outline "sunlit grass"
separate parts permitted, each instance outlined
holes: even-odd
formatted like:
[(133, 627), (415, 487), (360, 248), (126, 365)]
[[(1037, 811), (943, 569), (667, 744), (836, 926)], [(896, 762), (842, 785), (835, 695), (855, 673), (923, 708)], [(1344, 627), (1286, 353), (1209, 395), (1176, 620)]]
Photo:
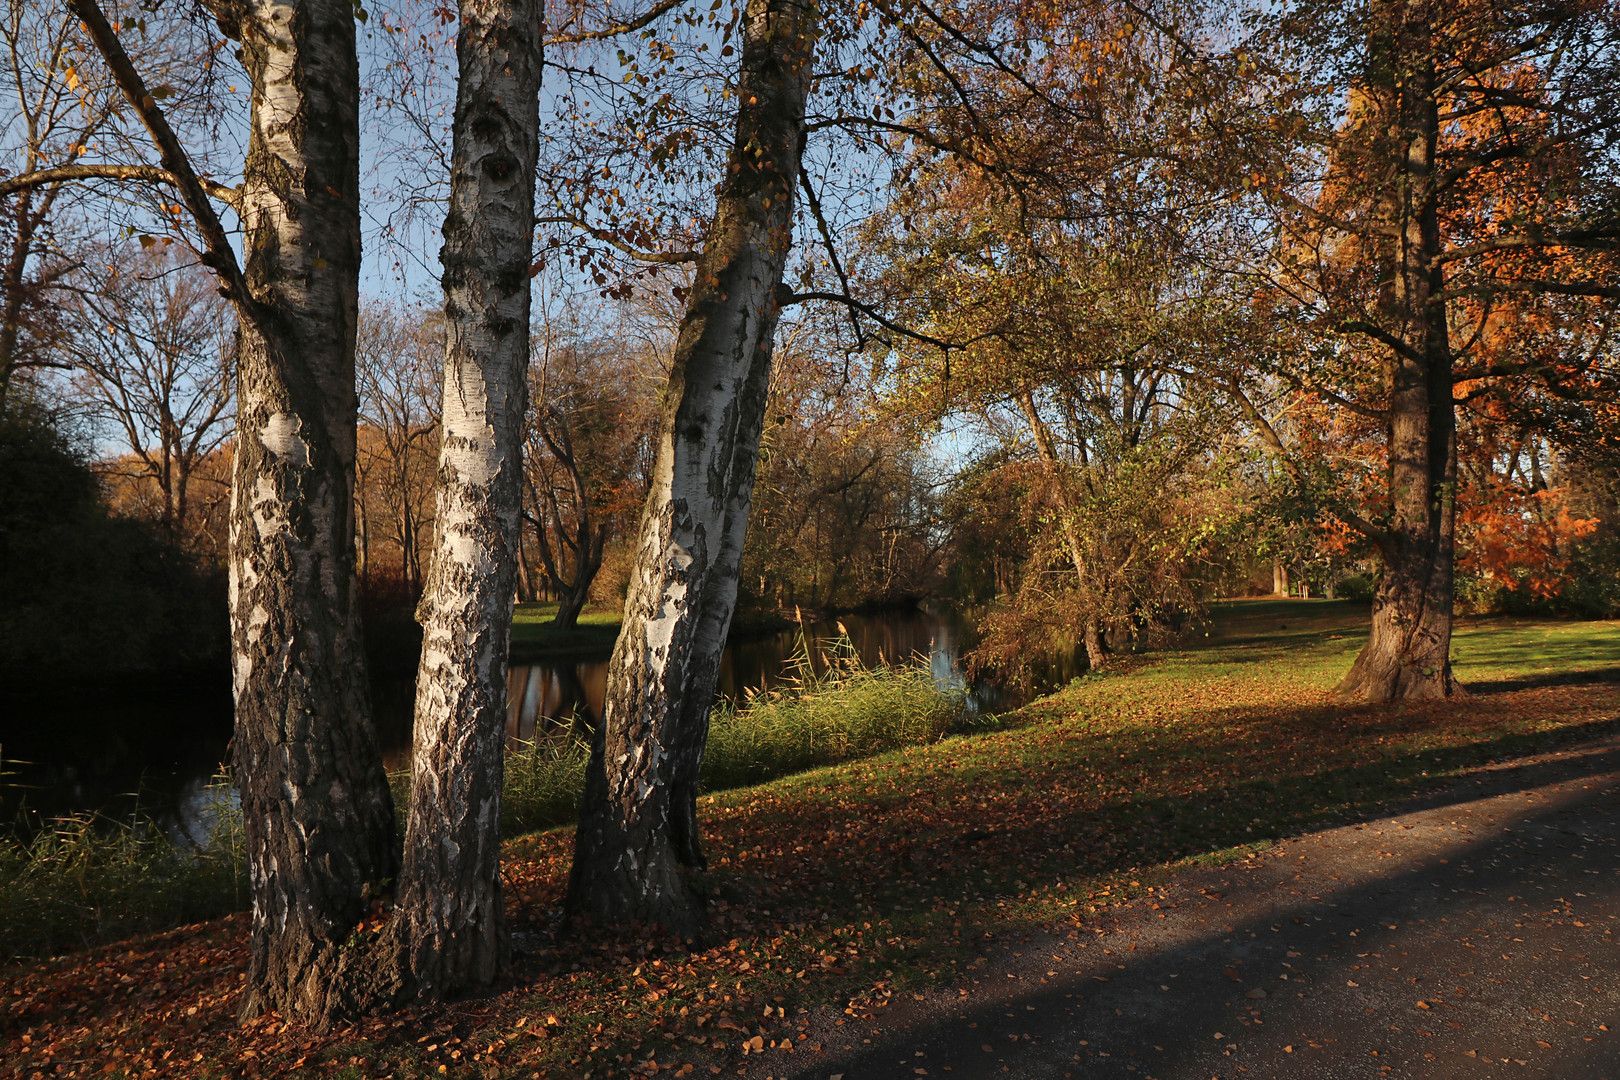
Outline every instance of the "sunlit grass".
[(569, 656), (605, 659), (611, 651), (621, 625), (621, 609), (610, 605), (589, 605), (580, 613), (576, 626), (570, 630), (557, 626), (554, 621), (559, 606), (554, 602), (516, 604), (512, 626), (511, 652), (515, 661), (520, 662), (533, 657)]
[[(723, 700), (713, 711), (701, 775), (705, 791), (724, 790), (903, 747), (931, 743), (967, 720), (964, 691), (936, 686), (927, 667), (919, 664), (864, 668), (848, 639), (824, 645), (823, 668), (818, 674), (802, 641), (789, 677), (769, 691), (754, 695), (742, 704)], [(514, 834), (575, 821), (588, 753), (580, 738), (558, 737), (529, 744), (507, 753), (502, 815), (503, 829)]]

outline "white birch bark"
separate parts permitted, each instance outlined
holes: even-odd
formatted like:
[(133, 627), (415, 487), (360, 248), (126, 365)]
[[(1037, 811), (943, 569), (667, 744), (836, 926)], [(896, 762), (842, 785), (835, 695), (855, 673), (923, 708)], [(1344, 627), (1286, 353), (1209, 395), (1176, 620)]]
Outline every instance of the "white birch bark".
[(493, 979), (505, 944), (499, 868), (499, 823), (509, 641), (521, 524), (521, 453), (529, 344), (530, 287), (543, 15), (542, 0), (461, 0), (457, 47), (459, 79), (453, 130), (450, 203), (441, 254), (447, 333), (434, 554), (418, 616), (425, 630), (417, 682), (412, 787), (402, 883), (395, 917), (409, 984), (417, 995), (434, 999)]
[(571, 913), (602, 921), (650, 920), (688, 933), (696, 929), (701, 911), (679, 878), (680, 863), (701, 861), (694, 814), (698, 772), (722, 649), (735, 604), (738, 572), (763, 419), (782, 276), (791, 239), (793, 197), (804, 145), (804, 115), (816, 32), (816, 8), (806, 0), (749, 0), (744, 18), (735, 145), (679, 335), (660, 429), (654, 474), (639, 530), (636, 562), (588, 773), (568, 902)]
[(352, 6), (345, 0), (261, 0), (231, 8), (253, 89), (249, 148), (241, 194), (249, 317), (242, 319), (235, 465), (230, 526), (230, 592), (236, 704), (235, 765), (246, 830), (254, 906), (245, 1015), (269, 1009), (316, 1024), (349, 1010), (338, 973), (347, 960), (341, 951), (385, 879), (392, 877), (392, 807), (373, 728), (358, 614), (353, 511), (356, 408), (354, 358), (359, 263), (358, 78)]
[(354, 1009), (352, 972), (365, 950), (345, 949), (393, 871), (391, 801), (371, 720), (354, 564), (355, 344), (359, 263), (358, 76), (352, 5), (343, 0), (204, 0), (227, 36), (238, 40), (253, 92), (244, 180), (234, 200), (243, 218), (244, 270), (186, 153), (96, 0), (68, 0), (162, 157), (164, 177), (179, 190), (203, 241), (201, 260), (214, 270), (239, 316), (238, 421), (230, 523), (230, 605), (236, 716), (235, 765), (245, 827), (253, 909), (243, 1013), (247, 1018), (272, 1008), (291, 1021), (321, 1025)]

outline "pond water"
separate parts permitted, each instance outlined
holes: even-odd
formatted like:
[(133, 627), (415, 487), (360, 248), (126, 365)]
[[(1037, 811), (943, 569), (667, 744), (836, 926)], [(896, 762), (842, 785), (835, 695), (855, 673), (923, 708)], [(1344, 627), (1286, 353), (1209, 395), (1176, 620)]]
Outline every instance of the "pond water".
[[(135, 808), (174, 826), (196, 821), (207, 800), (205, 789), (226, 755), (233, 721), (228, 676), (220, 672), (185, 685), (137, 680), (0, 698), (0, 813), (8, 823), (24, 808), (46, 818), (76, 811), (123, 813)], [(719, 695), (734, 698), (794, 677), (794, 656), (807, 650), (819, 668), (845, 635), (865, 666), (924, 661), (940, 686), (964, 686), (958, 655), (969, 624), (948, 610), (914, 610), (849, 616), (762, 638), (731, 643), (722, 658)], [(608, 670), (606, 659), (515, 665), (509, 675), (507, 736), (514, 740), (530, 740), (574, 728), (588, 728), (600, 715)], [(410, 678), (378, 679), (373, 703), (388, 768), (404, 768), (410, 751), (413, 690)], [(991, 685), (969, 687), (970, 705), (990, 711), (1011, 704)], [(1049, 680), (1057, 684), (1080, 672), (1072, 657), (1053, 664)]]

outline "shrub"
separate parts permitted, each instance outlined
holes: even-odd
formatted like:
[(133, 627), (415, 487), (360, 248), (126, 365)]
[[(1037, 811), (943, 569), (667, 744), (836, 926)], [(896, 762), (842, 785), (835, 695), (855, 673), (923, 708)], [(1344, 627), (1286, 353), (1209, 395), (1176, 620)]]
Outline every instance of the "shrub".
[(939, 689), (926, 665), (915, 663), (873, 669), (861, 665), (853, 645), (845, 638), (835, 643), (826, 668), (818, 675), (802, 645), (790, 680), (780, 687), (756, 694), (740, 706), (722, 701), (711, 714), (709, 737), (703, 765), (704, 787), (713, 790), (746, 785), (793, 772), (904, 747), (934, 742), (966, 718), (965, 691)]
[(25, 412), (0, 416), (0, 674), (10, 683), (43, 681), (86, 672), (180, 669), (222, 660), (228, 643), (224, 575), (201, 570), (155, 524), (109, 515), (95, 476), (70, 441), (43, 418)]
[(1376, 579), (1374, 574), (1358, 572), (1341, 577), (1335, 584), (1335, 594), (1338, 599), (1357, 601), (1371, 601), (1376, 585)]

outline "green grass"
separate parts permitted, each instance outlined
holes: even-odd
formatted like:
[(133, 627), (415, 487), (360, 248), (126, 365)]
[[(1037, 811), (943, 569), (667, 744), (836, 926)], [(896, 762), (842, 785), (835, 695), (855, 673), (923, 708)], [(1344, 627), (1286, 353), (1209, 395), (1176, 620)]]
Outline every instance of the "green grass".
[[(927, 667), (916, 665), (868, 669), (860, 664), (854, 646), (847, 641), (831, 644), (831, 663), (817, 675), (801, 645), (792, 679), (741, 704), (723, 701), (712, 711), (702, 773), (705, 791), (724, 790), (907, 746), (930, 743), (968, 722), (964, 692), (936, 687)], [(507, 753), (502, 802), (503, 831), (513, 835), (576, 821), (588, 754), (581, 741), (552, 738)]]
[[(516, 993), (504, 1019), (553, 1013), (565, 1024), (521, 1069), (625, 1076), (621, 1047), (658, 1047), (659, 1060), (679, 1061), (705, 1036), (715, 1065), (737, 1066), (736, 1037), (695, 1027), (691, 1019), (726, 1009), (769, 1041), (789, 1030), (788, 1022), (759, 1020), (760, 1006), (873, 1014), (904, 992), (972, 977), (982, 959), (1031, 926), (1085, 933), (1103, 908), (1155, 902), (1158, 888), (1188, 866), (1215, 866), (1249, 857), (1282, 838), (1374, 815), (1409, 798), (1447, 798), (1451, 780), (1485, 763), (1620, 730), (1620, 686), (1605, 679), (1620, 651), (1620, 624), (1491, 619), (1465, 622), (1458, 631), (1459, 675), (1480, 691), (1455, 701), (1376, 706), (1337, 701), (1331, 694), (1366, 638), (1366, 605), (1312, 601), (1266, 601), (1219, 606), (1213, 632), (1176, 651), (1124, 660), (1006, 716), (998, 730), (937, 740), (705, 796), (698, 807), (711, 870), (694, 878), (713, 899), (707, 952), (663, 956), (656, 1002), (646, 994), (647, 954), (562, 941), (552, 971)], [(543, 920), (561, 899), (571, 853), (566, 829), (514, 840), (506, 862), (523, 906)]]
[(0, 841), (0, 960), (49, 956), (242, 910), (249, 900), (241, 816), (229, 801), (229, 780), (220, 776), (211, 787), (213, 828), (197, 848), (178, 845), (143, 815), (117, 821), (84, 814), (55, 819), (26, 841)]
[(554, 622), (558, 605), (554, 602), (517, 604), (515, 608), (512, 627), (511, 656), (513, 662), (520, 663), (543, 657), (605, 658), (610, 654), (621, 625), (621, 610), (615, 606), (589, 605), (581, 613), (574, 629), (559, 628)]
[[(1456, 701), (1374, 706), (1337, 702), (1330, 693), (1365, 638), (1365, 608), (1307, 600), (1221, 606), (1213, 632), (1178, 651), (1120, 661), (975, 732), (934, 738), (941, 722), (931, 706), (877, 736), (856, 713), (893, 713), (894, 703), (853, 671), (746, 704), (730, 721), (717, 716), (714, 767), (733, 782), (847, 752), (848, 760), (702, 796), (699, 812), (710, 869), (691, 878), (711, 900), (708, 935), (698, 948), (667, 948), (641, 932), (550, 936), (507, 990), (440, 1012), (375, 1027), (369, 1035), (300, 1033), (300, 1049), (231, 1023), (240, 969), (217, 959), (241, 956), (241, 924), (213, 929), (214, 939), (66, 960), (18, 974), (19, 990), (60, 1001), (97, 978), (110, 989), (89, 1019), (69, 1018), (75, 1034), (53, 1049), (108, 1063), (108, 1044), (161, 1056), (152, 1013), (161, 1001), (111, 995), (182, 970), (216, 1004), (166, 1030), (181, 1061), (196, 1058), (196, 1075), (233, 1074), (248, 1044), (278, 1057), (291, 1076), (324, 1076), (327, 1063), (362, 1057), (361, 1073), (423, 1080), (440, 1075), (646, 1075), (645, 1059), (696, 1064), (692, 1076), (744, 1066), (738, 1044), (752, 1036), (776, 1041), (806, 1009), (866, 1017), (916, 989), (982, 977), (982, 961), (1012, 949), (1031, 926), (1088, 937), (1103, 909), (1165, 901), (1159, 888), (1187, 867), (1242, 860), (1281, 838), (1385, 812), (1402, 800), (1472, 798), (1472, 784), (1453, 789), (1450, 780), (1490, 761), (1620, 731), (1620, 683), (1612, 679), (1620, 624), (1491, 619), (1464, 623), (1457, 634), (1459, 675), (1480, 691)], [(502, 876), (515, 925), (551, 928), (566, 888), (573, 837), (562, 828), (515, 837), (503, 849)], [(512, 755), (509, 783), (551, 793), (577, 790), (578, 751), (552, 747), (549, 758)], [(572, 819), (569, 802), (536, 818)], [(34, 1046), (52, 1046), (33, 1019)], [(921, 744), (882, 747), (892, 737)]]
[(1455, 670), (1463, 683), (1481, 691), (1497, 686), (1547, 684), (1593, 678), (1620, 680), (1620, 621), (1557, 621), (1506, 616), (1465, 620), (1454, 634), (1452, 652)]

